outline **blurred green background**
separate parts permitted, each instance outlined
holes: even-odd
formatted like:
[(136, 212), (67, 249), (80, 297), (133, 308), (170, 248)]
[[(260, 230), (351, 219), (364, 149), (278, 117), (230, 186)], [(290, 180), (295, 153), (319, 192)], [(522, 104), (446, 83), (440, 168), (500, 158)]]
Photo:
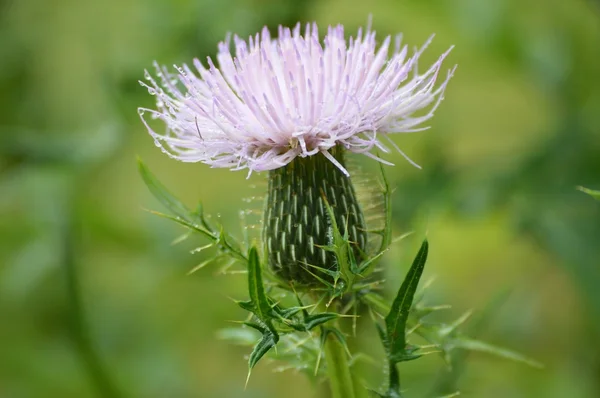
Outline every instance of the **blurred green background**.
[[(201, 198), (208, 212), (219, 215), (230, 231), (240, 231), (239, 211), (250, 206), (243, 198), (262, 195), (260, 175), (246, 181), (246, 174), (172, 161), (156, 149), (137, 116), (137, 106), (153, 106), (153, 99), (137, 82), (154, 59), (170, 66), (214, 54), (218, 42), (230, 31), (246, 36), (265, 26), (317, 20), (323, 33), (327, 24), (343, 23), (352, 35), (371, 13), (379, 38), (402, 31), (406, 42), (420, 46), (432, 32), (438, 34), (421, 63), (425, 66), (451, 45), (456, 45), (445, 66), (460, 65), (428, 133), (395, 136), (395, 141), (425, 169), (415, 170), (398, 155), (387, 157), (398, 164), (387, 171), (394, 187), (395, 233), (416, 230), (415, 238), (397, 245), (384, 261), (394, 290), (425, 232), (432, 247), (426, 275), (437, 277), (426, 298), (431, 304), (451, 303), (448, 320), (472, 308), (476, 314), (500, 296), (501, 304), (476, 337), (521, 352), (546, 364), (543, 370), (480, 354), (470, 356), (465, 373), (457, 383), (465, 397), (600, 397), (600, 204), (574, 188), (579, 185), (600, 189), (600, 3), (589, 0), (390, 0), (368, 1), (172, 0), (78, 0), (0, 0), (0, 398), (109, 396), (99, 372), (89, 369), (90, 346), (97, 351), (123, 397), (308, 397), (312, 387), (302, 374), (273, 373), (274, 364), (260, 363), (244, 393), (247, 349), (217, 339), (217, 331), (244, 315), (228, 297), (245, 298), (244, 276), (219, 276), (214, 267), (186, 276), (205, 257), (188, 253), (200, 240), (171, 245), (180, 228), (143, 210), (159, 208), (136, 173), (136, 154), (191, 207)], [(402, 366), (404, 388), (415, 391), (434, 384), (444, 363), (436, 354)], [(77, 333), (80, 324), (88, 324), (88, 332)]]

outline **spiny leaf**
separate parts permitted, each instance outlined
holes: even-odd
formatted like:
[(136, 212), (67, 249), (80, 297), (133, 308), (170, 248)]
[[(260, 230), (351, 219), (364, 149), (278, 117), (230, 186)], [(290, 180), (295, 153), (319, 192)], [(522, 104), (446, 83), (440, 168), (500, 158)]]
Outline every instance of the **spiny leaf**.
[(243, 324), (256, 330), (262, 333), (262, 334), (266, 334), (269, 333), (269, 329), (263, 324), (258, 322), (243, 322)]
[(304, 307), (296, 306), (285, 309), (278, 306), (274, 306), (273, 309), (282, 319), (289, 319), (291, 318), (300, 312), (312, 307), (313, 306), (306, 306)]
[(307, 330), (311, 330), (315, 327), (323, 324), (329, 321), (339, 317), (339, 314), (335, 313), (327, 312), (323, 312), (325, 313), (321, 313), (310, 315), (304, 319), (304, 325)]
[(460, 348), (468, 350), (482, 352), (492, 354), (507, 359), (523, 363), (536, 368), (541, 368), (545, 367), (541, 363), (516, 352), (496, 346), (478, 340), (470, 339), (465, 337), (461, 337), (453, 340), (452, 342), (456, 348)]
[(259, 331), (263, 334), (261, 339), (254, 348), (249, 359), (249, 370), (247, 383), (250, 376), (251, 370), (270, 348), (276, 345), (279, 340), (279, 336), (272, 322), (275, 314), (270, 301), (265, 292), (262, 277), (262, 271), (260, 262), (256, 248), (252, 247), (249, 251), (248, 258), (248, 287), (250, 300), (237, 302), (239, 306), (255, 315), (255, 322), (245, 322), (246, 325)]
[(249, 368), (248, 379), (252, 369), (258, 362), (270, 349), (276, 345), (278, 338), (272, 333), (265, 333), (255, 347), (250, 355), (248, 364)]
[(229, 240), (233, 240), (230, 235), (225, 232), (223, 228), (221, 228), (217, 242), (221, 245), (222, 248), (239, 258), (245, 260), (247, 259), (241, 252), (238, 244), (235, 248)]
[(152, 211), (152, 213), (176, 222), (192, 231), (198, 232), (217, 244), (224, 250), (240, 260), (246, 260), (245, 255), (240, 251), (238, 242), (232, 243), (234, 240), (222, 230), (218, 233), (209, 225), (204, 216), (202, 206), (199, 204), (196, 210), (192, 211), (178, 199), (153, 175), (141, 159), (138, 158), (138, 168), (141, 176), (153, 196), (167, 208), (172, 215)]
[[(349, 356), (351, 355), (350, 352), (345, 336), (343, 334), (338, 328), (334, 327), (322, 327), (321, 331), (322, 335), (322, 339), (327, 338), (330, 333), (333, 334), (343, 347), (345, 352)], [(326, 340), (322, 340), (323, 343)]]
[(305, 317), (309, 316), (309, 314), (307, 310), (308, 307), (304, 305), (302, 300), (301, 298), (295, 290), (294, 289), (294, 294), (299, 306), (299, 307), (303, 308), (302, 311), (303, 316)]
[(254, 312), (254, 304), (252, 301), (248, 300), (249, 301), (236, 301), (237, 304), (243, 309), (249, 312)]
[(276, 345), (279, 340), (279, 336), (272, 322), (275, 314), (271, 302), (267, 296), (264, 287), (262, 276), (262, 270), (256, 247), (252, 247), (249, 251), (248, 258), (248, 287), (250, 299), (251, 300), (237, 303), (243, 308), (253, 313), (258, 318), (258, 322), (246, 322), (247, 325), (260, 331), (263, 335), (261, 339), (254, 348), (249, 358), (249, 369), (247, 381), (248, 381), (252, 369), (258, 362), (270, 349)]
[(406, 342), (406, 325), (411, 306), (418, 284), (423, 272), (428, 252), (428, 243), (425, 239), (406, 277), (401, 286), (389, 312), (385, 319), (388, 349), (390, 357), (399, 357), (405, 352)]
[(184, 219), (178, 216), (174, 216), (154, 211), (149, 212), (153, 214), (173, 221), (185, 227), (194, 232), (197, 232), (209, 239), (215, 244), (219, 245), (220, 248), (230, 254), (237, 259), (245, 261), (247, 258), (241, 251), (233, 246), (224, 236), (228, 236), (221, 232), (220, 236), (218, 237), (212, 232), (201, 225), (191, 220)]
[(321, 350), (325, 345), (326, 341), (330, 334), (334, 335), (337, 340), (341, 343), (347, 353), (349, 353), (349, 349), (348, 349), (346, 340), (344, 336), (340, 330), (334, 327), (327, 327), (323, 326), (321, 329), (321, 334), (320, 338), (321, 342)]
[(249, 250), (248, 261), (248, 287), (250, 299), (247, 308), (253, 308), (252, 312), (262, 321), (266, 323), (272, 319), (272, 309), (264, 289), (261, 266), (257, 250), (254, 246)]
[(600, 191), (596, 190), (592, 190), (584, 187), (582, 186), (578, 186), (577, 189), (591, 196), (595, 199), (600, 201)]
[(139, 173), (153, 196), (175, 215), (182, 218), (182, 219), (189, 220), (191, 212), (187, 207), (172, 194), (168, 190), (150, 171), (140, 158), (137, 159)]

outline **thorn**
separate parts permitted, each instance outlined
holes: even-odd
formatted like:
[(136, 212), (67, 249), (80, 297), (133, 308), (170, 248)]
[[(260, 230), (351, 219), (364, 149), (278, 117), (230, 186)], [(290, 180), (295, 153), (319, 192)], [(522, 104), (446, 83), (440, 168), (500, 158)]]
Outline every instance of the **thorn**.
[[(411, 329), (407, 330), (406, 334), (409, 335), (416, 331), (421, 325), (422, 327), (422, 324), (420, 322), (418, 323), (413, 327)], [(422, 346), (421, 348), (423, 348)]]
[(251, 370), (253, 369), (249, 369), (247, 377), (245, 383), (244, 390), (246, 390), (248, 385), (249, 380), (251, 375)]

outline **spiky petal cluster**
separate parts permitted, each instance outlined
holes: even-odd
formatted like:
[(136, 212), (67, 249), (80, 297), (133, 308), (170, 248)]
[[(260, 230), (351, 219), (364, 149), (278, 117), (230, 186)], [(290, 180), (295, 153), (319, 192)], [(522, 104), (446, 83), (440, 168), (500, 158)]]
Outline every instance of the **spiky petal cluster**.
[[(299, 24), (292, 30), (280, 26), (277, 39), (272, 39), (266, 27), (247, 42), (235, 36), (235, 56), (231, 54), (229, 39), (219, 44), (218, 68), (209, 57), (207, 69), (196, 58), (193, 63), (196, 72), (186, 65), (176, 68), (178, 73), (172, 74), (155, 63), (160, 84), (147, 71), (145, 76), (149, 80), (148, 91), (157, 97), (157, 110), (140, 108), (139, 112), (149, 132), (164, 152), (181, 161), (206, 163), (212, 166), (255, 171), (271, 170), (286, 165), (298, 156), (307, 157), (321, 152), (347, 174), (345, 170), (327, 151), (339, 144), (349, 151), (376, 157), (370, 152), (375, 148), (388, 152), (381, 139), (391, 133), (412, 132), (426, 129), (419, 126), (431, 117), (442, 99), (444, 90), (453, 71), (449, 72), (443, 83), (435, 87), (445, 53), (426, 72), (419, 74), (416, 62), (431, 39), (409, 58), (407, 46), (401, 46), (400, 37), (396, 37), (395, 48), (389, 57), (391, 37), (387, 36), (378, 49), (373, 31), (359, 29), (357, 36), (346, 41), (343, 26), (329, 27), (323, 43), (319, 42), (317, 24), (307, 25), (303, 36)], [(166, 133), (160, 134), (152, 129), (145, 118), (146, 113), (167, 123)], [(422, 115), (413, 115), (423, 109)]]

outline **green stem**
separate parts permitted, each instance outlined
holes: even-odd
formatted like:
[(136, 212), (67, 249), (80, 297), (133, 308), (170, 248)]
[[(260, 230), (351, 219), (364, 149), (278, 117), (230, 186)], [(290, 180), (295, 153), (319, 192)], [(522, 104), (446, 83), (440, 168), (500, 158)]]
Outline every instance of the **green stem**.
[(346, 352), (343, 345), (333, 333), (328, 333), (324, 343), (324, 351), (325, 357), (331, 392), (331, 398), (355, 398), (354, 385)]

